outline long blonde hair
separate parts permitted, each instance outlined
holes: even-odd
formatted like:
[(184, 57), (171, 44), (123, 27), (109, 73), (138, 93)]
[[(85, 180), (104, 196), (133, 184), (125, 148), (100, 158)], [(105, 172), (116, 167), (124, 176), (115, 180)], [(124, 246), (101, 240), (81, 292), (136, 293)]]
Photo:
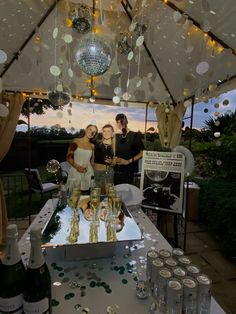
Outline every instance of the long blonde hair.
[(116, 140), (116, 138), (113, 126), (111, 124), (107, 124), (103, 126), (102, 129), (103, 130), (105, 128), (111, 128), (113, 132), (113, 134), (111, 140), (111, 146), (115, 157)]

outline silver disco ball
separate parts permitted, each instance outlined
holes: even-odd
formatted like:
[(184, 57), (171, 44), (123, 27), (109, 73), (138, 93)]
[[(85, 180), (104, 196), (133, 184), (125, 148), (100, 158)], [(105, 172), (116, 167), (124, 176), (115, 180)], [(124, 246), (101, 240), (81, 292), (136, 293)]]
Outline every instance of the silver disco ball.
[(111, 64), (112, 60), (112, 51), (110, 46), (101, 38), (95, 33), (89, 33), (83, 37), (79, 44), (76, 54), (76, 60), (81, 70), (87, 74), (91, 76), (97, 76), (105, 73), (109, 68)]
[(88, 6), (84, 4), (78, 4), (74, 6), (73, 6), (70, 11), (68, 16), (72, 23), (72, 28), (76, 30), (78, 33), (83, 34), (90, 32), (93, 26), (93, 19), (92, 12)]
[(51, 88), (48, 93), (48, 98), (51, 103), (56, 106), (63, 106), (68, 104), (71, 100), (71, 93), (69, 89), (70, 88), (65, 87), (62, 83), (58, 83), (55, 88)]

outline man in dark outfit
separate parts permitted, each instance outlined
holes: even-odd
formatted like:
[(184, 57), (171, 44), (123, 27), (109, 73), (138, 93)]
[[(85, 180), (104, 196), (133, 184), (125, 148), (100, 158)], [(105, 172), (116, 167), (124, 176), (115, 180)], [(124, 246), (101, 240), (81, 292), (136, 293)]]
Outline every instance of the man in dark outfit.
[(122, 112), (115, 117), (118, 129), (123, 133), (116, 135), (115, 155), (115, 159), (116, 167), (115, 165), (114, 183), (115, 185), (125, 183), (133, 184), (134, 178), (134, 173), (139, 172), (138, 165), (138, 160), (142, 158), (144, 147), (142, 140), (142, 136), (140, 132), (134, 132), (128, 129), (127, 124), (128, 126), (128, 119)]

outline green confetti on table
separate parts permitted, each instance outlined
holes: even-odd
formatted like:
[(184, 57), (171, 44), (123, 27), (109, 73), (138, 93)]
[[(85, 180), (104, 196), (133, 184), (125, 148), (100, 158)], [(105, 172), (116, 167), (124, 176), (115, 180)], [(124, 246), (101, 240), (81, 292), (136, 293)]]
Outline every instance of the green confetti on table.
[(96, 282), (95, 281), (91, 281), (90, 283), (90, 287), (94, 288), (96, 286)]
[(136, 276), (132, 279), (135, 281), (138, 281), (138, 278)]
[(57, 276), (62, 277), (64, 276), (64, 273), (58, 273), (60, 274)]
[(61, 303), (60, 302), (54, 299), (51, 300), (51, 305), (53, 306), (57, 306)]
[(76, 295), (73, 293), (69, 293), (65, 295), (64, 298), (66, 300), (68, 300), (74, 297)]
[(112, 290), (109, 288), (105, 290), (108, 294), (112, 293)]
[(124, 279), (122, 281), (123, 284), (127, 284), (128, 282), (128, 280)]

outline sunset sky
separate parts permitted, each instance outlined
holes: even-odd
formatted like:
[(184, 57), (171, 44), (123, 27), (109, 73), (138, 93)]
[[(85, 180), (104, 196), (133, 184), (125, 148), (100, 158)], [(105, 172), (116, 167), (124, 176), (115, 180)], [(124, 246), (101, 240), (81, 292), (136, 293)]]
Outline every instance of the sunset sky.
[[(45, 115), (39, 116), (35, 114), (31, 114), (31, 126), (43, 127), (50, 127), (57, 124), (68, 129), (74, 128), (77, 130), (81, 128), (85, 128), (90, 123), (98, 125), (99, 130), (105, 123), (112, 123), (115, 127), (115, 118), (116, 114), (122, 112), (127, 115), (129, 122), (129, 128), (135, 131), (139, 130), (143, 132), (145, 128), (145, 109), (120, 107), (121, 106), (114, 106), (102, 105), (87, 103), (74, 102), (70, 112), (69, 106), (65, 106), (62, 111), (47, 110)], [(208, 103), (199, 103), (194, 106), (194, 117), (193, 124), (194, 128), (204, 128), (204, 121), (206, 120), (216, 112), (220, 112), (222, 114), (236, 110), (236, 90), (223, 94), (217, 98), (210, 99)], [(155, 109), (150, 108), (148, 118), (149, 120), (156, 120)], [(148, 128), (152, 125), (155, 129), (157, 125), (156, 121), (152, 122), (148, 122)], [(223, 100), (229, 99), (229, 105), (225, 106), (223, 104)], [(189, 107), (185, 114), (185, 118), (190, 116), (190, 109)], [(189, 125), (190, 119), (185, 119), (185, 126)], [(26, 130), (28, 126), (20, 126), (20, 130)], [(215, 108), (215, 103), (219, 103), (219, 108)], [(208, 109), (207, 114), (203, 111)]]

